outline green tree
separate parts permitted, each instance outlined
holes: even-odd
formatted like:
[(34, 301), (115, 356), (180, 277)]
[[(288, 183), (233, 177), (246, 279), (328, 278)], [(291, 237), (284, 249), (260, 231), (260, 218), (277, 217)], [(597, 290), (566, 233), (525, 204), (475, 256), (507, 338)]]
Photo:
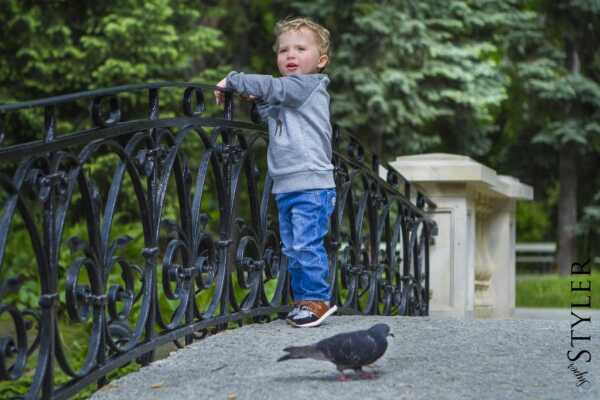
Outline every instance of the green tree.
[(223, 45), (218, 30), (200, 25), (202, 7), (189, 3), (167, 0), (151, 0), (140, 2), (135, 0), (100, 2), (89, 1), (71, 2), (45, 2), (8, 0), (0, 3), (0, 29), (2, 37), (11, 39), (0, 42), (0, 55), (3, 61), (0, 65), (0, 98), (5, 102), (122, 84), (171, 79), (183, 80), (195, 78), (192, 60), (213, 54)]
[[(532, 8), (538, 14), (508, 34), (506, 38), (510, 58), (514, 63), (514, 83), (513, 94), (524, 99), (519, 110), (520, 115), (512, 121), (531, 138), (532, 143), (524, 150), (531, 154), (532, 146), (541, 145), (546, 151), (543, 155), (546, 159), (546, 170), (554, 171), (551, 175), (558, 176), (560, 191), (557, 207), (558, 248), (557, 261), (561, 274), (570, 274), (570, 265), (577, 260), (576, 231), (579, 209), (590, 200), (589, 188), (583, 201), (578, 201), (578, 175), (588, 175), (583, 160), (598, 150), (600, 127), (600, 59), (597, 52), (600, 35), (600, 2), (583, 0), (559, 1), (520, 2), (523, 8)], [(554, 165), (548, 166), (548, 161), (558, 160), (558, 168)]]

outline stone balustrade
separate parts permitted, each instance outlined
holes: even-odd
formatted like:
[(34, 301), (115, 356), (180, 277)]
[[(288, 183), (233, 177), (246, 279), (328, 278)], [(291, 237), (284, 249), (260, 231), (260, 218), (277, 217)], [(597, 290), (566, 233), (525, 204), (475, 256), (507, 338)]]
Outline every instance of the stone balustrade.
[(389, 164), (411, 182), (420, 185), (437, 205), (432, 215), (439, 227), (439, 233), (430, 249), (431, 279), (430, 283), (431, 315), (467, 317), (511, 317), (515, 307), (515, 212), (516, 200), (533, 200), (533, 188), (512, 177), (500, 175), (490, 168), (464, 156), (435, 153), (400, 157)]

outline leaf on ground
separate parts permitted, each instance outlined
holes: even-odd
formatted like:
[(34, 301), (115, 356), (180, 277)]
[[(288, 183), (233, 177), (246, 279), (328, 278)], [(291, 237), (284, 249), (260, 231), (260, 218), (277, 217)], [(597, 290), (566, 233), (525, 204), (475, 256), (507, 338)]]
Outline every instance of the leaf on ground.
[(156, 383), (151, 385), (151, 388), (155, 389), (160, 388), (164, 385), (163, 384), (161, 381), (160, 383)]
[(111, 383), (109, 383), (105, 385), (99, 390), (109, 390), (115, 388), (119, 387), (118, 386), (118, 385)]

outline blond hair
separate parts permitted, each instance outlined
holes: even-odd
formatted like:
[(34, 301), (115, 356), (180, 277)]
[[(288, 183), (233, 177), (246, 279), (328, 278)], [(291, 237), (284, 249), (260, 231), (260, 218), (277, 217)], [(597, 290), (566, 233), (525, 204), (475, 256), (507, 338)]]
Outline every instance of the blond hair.
[(277, 52), (279, 45), (279, 38), (281, 34), (292, 30), (297, 31), (302, 28), (306, 28), (310, 30), (315, 34), (320, 53), (320, 55), (327, 55), (329, 58), (330, 52), (330, 32), (324, 27), (308, 18), (302, 17), (297, 17), (295, 18), (288, 18), (280, 21), (276, 24), (275, 31), (276, 41), (273, 47), (274, 51)]

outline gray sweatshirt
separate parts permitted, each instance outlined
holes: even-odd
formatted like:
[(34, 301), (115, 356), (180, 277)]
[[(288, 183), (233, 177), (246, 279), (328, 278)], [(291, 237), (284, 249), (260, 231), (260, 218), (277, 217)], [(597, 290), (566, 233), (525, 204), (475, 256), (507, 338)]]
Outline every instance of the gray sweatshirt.
[(246, 74), (233, 71), (227, 75), (227, 87), (239, 93), (257, 97), (258, 111), (262, 118), (268, 122), (269, 140), (267, 160), (269, 173), (274, 182), (272, 193), (282, 193), (316, 189), (334, 188), (333, 166), (331, 162), (332, 151), (329, 103), (330, 98), (327, 89), (329, 78), (323, 74), (293, 75), (277, 78), (267, 75)]

